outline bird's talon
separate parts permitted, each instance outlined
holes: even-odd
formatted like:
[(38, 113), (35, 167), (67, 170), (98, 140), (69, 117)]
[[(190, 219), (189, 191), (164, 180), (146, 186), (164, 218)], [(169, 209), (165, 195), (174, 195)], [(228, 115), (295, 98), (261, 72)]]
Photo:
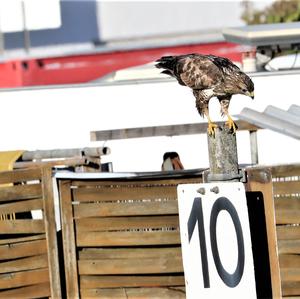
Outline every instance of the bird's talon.
[(225, 124), (233, 134), (235, 134), (238, 128), (238, 127), (235, 122), (231, 119), (228, 119), (228, 120)]
[(207, 131), (208, 131), (209, 136), (210, 136), (214, 137), (215, 135), (215, 131), (217, 127), (218, 129), (218, 126), (216, 124), (209, 122)]

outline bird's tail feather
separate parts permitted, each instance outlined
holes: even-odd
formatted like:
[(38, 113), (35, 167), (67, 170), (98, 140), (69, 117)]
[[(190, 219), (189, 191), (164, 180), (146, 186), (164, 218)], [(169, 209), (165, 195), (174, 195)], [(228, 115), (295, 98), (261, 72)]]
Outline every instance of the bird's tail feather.
[(175, 67), (177, 62), (177, 58), (174, 56), (164, 56), (162, 57), (156, 61), (158, 63), (155, 65), (157, 68), (161, 68), (165, 70), (161, 72), (168, 75), (174, 76)]

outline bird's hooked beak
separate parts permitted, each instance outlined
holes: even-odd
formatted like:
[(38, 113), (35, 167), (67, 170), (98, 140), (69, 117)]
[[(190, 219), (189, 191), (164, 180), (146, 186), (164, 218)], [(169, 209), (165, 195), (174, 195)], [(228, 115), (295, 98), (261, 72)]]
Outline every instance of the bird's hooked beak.
[(254, 97), (254, 91), (250, 92), (248, 92), (247, 95), (252, 98), (253, 101)]

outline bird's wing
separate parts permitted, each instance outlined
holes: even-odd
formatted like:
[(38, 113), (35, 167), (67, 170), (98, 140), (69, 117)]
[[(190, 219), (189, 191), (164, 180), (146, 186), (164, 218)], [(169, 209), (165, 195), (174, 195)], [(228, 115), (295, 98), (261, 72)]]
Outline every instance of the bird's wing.
[(194, 54), (185, 56), (178, 60), (175, 73), (176, 77), (179, 77), (182, 82), (187, 86), (193, 89), (198, 89), (203, 90), (212, 88), (223, 80), (223, 74), (219, 67), (210, 59), (204, 55), (199, 55)]
[(207, 55), (207, 58), (213, 63), (221, 70), (225, 73), (232, 72), (239, 72), (241, 71), (239, 67), (233, 63), (228, 59), (223, 57), (213, 56), (215, 55)]

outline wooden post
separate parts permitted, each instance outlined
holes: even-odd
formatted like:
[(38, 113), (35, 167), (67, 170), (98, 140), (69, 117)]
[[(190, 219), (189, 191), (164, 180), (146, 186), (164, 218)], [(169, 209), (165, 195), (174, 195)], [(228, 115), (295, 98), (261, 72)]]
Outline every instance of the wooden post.
[(60, 274), (59, 269), (58, 254), (58, 250), (56, 232), (56, 227), (54, 205), (53, 198), (52, 175), (51, 168), (42, 168), (42, 187), (44, 202), (43, 200), (45, 219), (45, 224), (46, 236), (48, 251), (48, 258), (49, 270), (50, 282), (51, 294), (53, 298), (62, 298), (61, 291)]
[(80, 297), (79, 293), (78, 282), (78, 274), (76, 254), (76, 246), (74, 225), (73, 216), (72, 206), (71, 181), (61, 181), (59, 185), (60, 189), (61, 218), (62, 220), (62, 231), (63, 241), (64, 259), (66, 282), (67, 298), (76, 299)]
[(214, 136), (208, 134), (208, 144), (209, 158), (210, 172), (208, 175), (208, 181), (234, 181), (239, 180), (240, 175), (239, 174), (238, 160), (237, 151), (236, 134), (233, 134), (228, 128), (225, 127), (221, 128), (217, 128)]

